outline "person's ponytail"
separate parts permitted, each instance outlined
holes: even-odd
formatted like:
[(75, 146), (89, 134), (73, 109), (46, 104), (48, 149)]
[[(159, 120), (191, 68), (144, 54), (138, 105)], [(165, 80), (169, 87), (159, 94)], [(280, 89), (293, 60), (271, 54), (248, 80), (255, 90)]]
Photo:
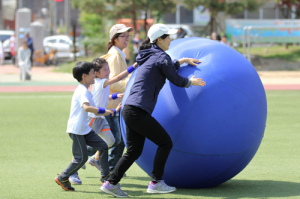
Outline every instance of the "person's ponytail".
[(107, 47), (107, 51), (111, 50), (110, 49), (113, 45), (111, 41), (109, 43), (108, 41)]
[(147, 38), (142, 44), (140, 47), (140, 50), (149, 49), (151, 46), (150, 39), (148, 36)]
[(107, 47), (107, 51), (109, 51), (111, 47), (115, 45), (114, 40), (120, 36), (122, 34), (120, 33), (116, 33), (112, 38), (110, 41), (109, 43), (108, 41)]

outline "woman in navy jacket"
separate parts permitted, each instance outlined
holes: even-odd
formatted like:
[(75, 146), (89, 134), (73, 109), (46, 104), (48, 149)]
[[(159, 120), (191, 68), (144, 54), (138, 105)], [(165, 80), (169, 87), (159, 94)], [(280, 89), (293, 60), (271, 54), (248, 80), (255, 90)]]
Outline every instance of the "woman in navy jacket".
[(166, 161), (173, 146), (171, 138), (165, 130), (151, 115), (156, 104), (158, 95), (164, 84), (166, 79), (178, 87), (184, 87), (188, 88), (191, 85), (204, 87), (205, 83), (202, 79), (193, 77), (189, 79), (178, 74), (177, 69), (185, 62), (195, 66), (201, 61), (190, 58), (185, 58), (178, 60), (171, 60), (170, 56), (165, 52), (169, 47), (171, 40), (169, 34), (175, 34), (178, 30), (173, 30), (162, 24), (154, 24), (149, 30), (147, 39), (140, 48), (139, 54), (136, 59), (139, 66), (134, 82), (124, 106), (122, 113), (126, 126), (127, 151), (119, 161), (108, 180), (100, 189), (109, 194), (119, 197), (127, 197), (127, 194), (121, 190), (118, 183), (126, 171), (141, 154), (144, 146), (145, 138), (147, 138), (158, 146), (153, 166), (152, 178), (147, 190), (148, 193), (167, 193), (175, 191), (176, 187), (171, 187), (165, 184), (162, 178)]

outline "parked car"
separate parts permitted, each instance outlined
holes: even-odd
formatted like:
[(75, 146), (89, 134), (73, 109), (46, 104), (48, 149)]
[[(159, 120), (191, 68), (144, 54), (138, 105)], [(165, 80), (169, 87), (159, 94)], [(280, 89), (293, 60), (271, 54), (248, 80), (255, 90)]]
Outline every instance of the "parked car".
[(10, 38), (12, 34), (16, 33), (15, 32), (11, 30), (0, 30), (0, 40), (3, 41), (4, 41)]
[[(192, 26), (183, 24), (164, 24), (171, 29), (179, 29), (180, 27), (187, 33), (185, 37), (197, 37), (198, 35), (195, 30), (194, 30)], [(177, 38), (177, 35), (175, 34), (171, 35), (170, 34), (170, 38), (173, 40)]]
[[(73, 51), (73, 41), (71, 37), (64, 35), (57, 35), (53, 36), (45, 37), (43, 41), (43, 45), (47, 53), (52, 49), (56, 49), (56, 57), (59, 59), (68, 59), (74, 57)], [(83, 48), (80, 44), (79, 46), (79, 42), (76, 42), (76, 56), (79, 57), (85, 54), (82, 51)]]
[(10, 43), (10, 39), (11, 35), (15, 33), (14, 31), (10, 30), (0, 30), (0, 39), (3, 43), (3, 46), (5, 54), (5, 59), (11, 59), (12, 57), (11, 52), (10, 54), (10, 49), (9, 45)]

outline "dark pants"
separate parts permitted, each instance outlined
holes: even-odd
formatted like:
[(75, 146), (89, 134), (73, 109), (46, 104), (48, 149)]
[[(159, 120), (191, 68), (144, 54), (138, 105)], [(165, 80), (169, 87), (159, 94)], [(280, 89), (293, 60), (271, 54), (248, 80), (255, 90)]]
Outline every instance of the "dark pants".
[(122, 114), (124, 120), (126, 124), (126, 136), (127, 150), (115, 167), (108, 181), (112, 184), (117, 184), (123, 176), (123, 175), (134, 162), (141, 155), (144, 146), (145, 138), (147, 138), (158, 146), (154, 160), (153, 166), (152, 177), (152, 181), (156, 181), (161, 180), (164, 172), (164, 168), (168, 157), (173, 145), (171, 138), (165, 130), (150, 114), (143, 110), (135, 106), (125, 105), (123, 109)]
[(108, 159), (110, 171), (112, 171), (115, 167), (117, 163), (120, 159), (122, 157), (125, 146), (122, 137), (120, 127), (120, 119), (119, 115), (114, 115), (116, 116), (105, 116), (106, 119), (110, 127), (112, 133), (115, 139), (115, 142), (111, 148), (109, 149), (108, 154), (109, 154)]
[(88, 159), (87, 145), (91, 146), (99, 150), (100, 154), (99, 158), (101, 167), (101, 175), (102, 177), (108, 175), (109, 171), (108, 162), (108, 147), (105, 141), (102, 139), (92, 130), (92, 131), (85, 135), (80, 135), (69, 133), (70, 138), (73, 140), (72, 150), (74, 158), (74, 159), (71, 163), (61, 174), (62, 178), (65, 178), (70, 176), (77, 172), (85, 163)]

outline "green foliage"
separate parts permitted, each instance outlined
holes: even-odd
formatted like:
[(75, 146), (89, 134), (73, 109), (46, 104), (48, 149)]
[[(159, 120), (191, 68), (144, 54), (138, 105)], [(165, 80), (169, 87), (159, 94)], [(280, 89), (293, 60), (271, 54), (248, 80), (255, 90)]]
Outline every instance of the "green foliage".
[(94, 52), (105, 52), (106, 50), (106, 46), (109, 40), (109, 36), (106, 31), (104, 23), (103, 24), (104, 19), (103, 17), (97, 14), (92, 13), (88, 13), (84, 11), (82, 11), (80, 15), (80, 17), (79, 22), (82, 28), (82, 33), (85, 37), (82, 41), (85, 46), (86, 46)]
[[(287, 12), (284, 13), (282, 8), (288, 8), (290, 12), (295, 13), (296, 15), (296, 17), (294, 18), (299, 19), (300, 17), (300, 0), (275, 0), (277, 4), (276, 6), (280, 8), (284, 17), (287, 18), (289, 18), (289, 13)], [(294, 7), (295, 9), (295, 10), (291, 8)]]
[[(79, 0), (73, 0), (72, 3), (73, 7), (79, 9), (83, 12), (88, 13), (95, 14), (102, 17), (106, 17), (104, 18), (113, 20), (114, 19), (127, 18), (131, 18), (133, 23), (133, 27), (136, 28), (135, 24), (137, 19), (139, 18), (138, 13), (142, 12), (147, 13), (148, 11), (159, 21), (164, 13), (171, 12), (175, 11), (176, 7), (176, 0), (83, 0), (85, 1)], [(147, 19), (146, 13), (143, 17)]]
[(200, 6), (200, 5), (204, 7), (203, 12), (205, 9), (209, 9), (213, 14), (217, 14), (219, 12), (224, 12), (227, 14), (236, 14), (241, 12), (245, 9), (250, 10), (248, 11), (253, 11), (257, 10), (258, 7), (262, 5), (264, 1), (260, 0), (252, 0), (234, 1), (230, 1), (230, 2), (218, 0), (190, 0), (188, 1), (184, 1), (185, 5), (189, 8), (192, 9), (192, 8)]
[(203, 11), (207, 9), (209, 9), (210, 13), (210, 20), (209, 25), (211, 26), (210, 28), (210, 32), (213, 32), (215, 19), (219, 12), (223, 12), (226, 14), (232, 15), (235, 14), (240, 13), (245, 9), (249, 10), (250, 11), (254, 11), (256, 10), (263, 4), (264, 0), (250, 0), (236, 1), (232, 1), (228, 2), (224, 0), (192, 0), (186, 1), (182, 0), (182, 1), (189, 9), (193, 9), (194, 7), (203, 6)]

